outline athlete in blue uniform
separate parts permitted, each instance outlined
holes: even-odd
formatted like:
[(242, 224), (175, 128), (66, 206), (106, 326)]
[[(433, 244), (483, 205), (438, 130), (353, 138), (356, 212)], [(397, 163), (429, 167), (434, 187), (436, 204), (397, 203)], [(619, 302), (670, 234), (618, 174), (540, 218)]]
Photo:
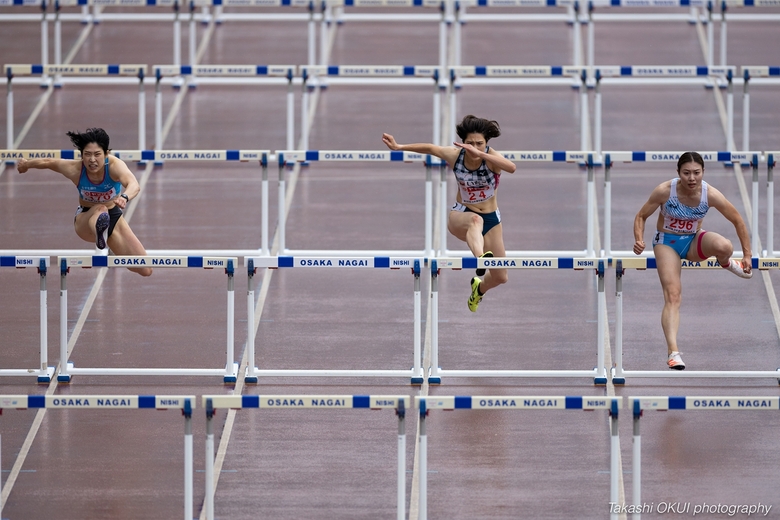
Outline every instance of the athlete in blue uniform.
[[(501, 171), (514, 173), (516, 166), (494, 149), (487, 146), (489, 140), (500, 135), (498, 122), (467, 115), (456, 128), (462, 143), (454, 143), (451, 147), (423, 143), (402, 145), (397, 143), (392, 135), (384, 133), (382, 140), (390, 149), (433, 155), (447, 162), (452, 168), (458, 183), (458, 194), (449, 214), (448, 227), (451, 234), (465, 242), (476, 257), (505, 256), (501, 220), (496, 197)], [(491, 269), (487, 271), (478, 268), (477, 275), (485, 278), (473, 277), (471, 283), (471, 294), (467, 304), (470, 310), (475, 313), (483, 296), (488, 290), (507, 282), (507, 269)]]
[[(140, 188), (136, 178), (123, 161), (109, 154), (109, 137), (103, 129), (92, 128), (83, 133), (73, 132), (67, 133), (75, 147), (79, 149), (82, 155), (81, 160), (47, 159), (21, 159), (16, 166), (20, 174), (32, 169), (49, 169), (60, 173), (76, 185), (79, 195), (79, 203), (74, 220), (75, 231), (79, 237), (86, 241), (95, 243), (99, 249), (105, 249), (107, 245), (115, 255), (146, 255), (145, 249), (122, 216), (122, 210), (126, 208), (128, 202), (138, 195)], [(145, 276), (151, 275), (152, 268), (131, 268), (130, 270)]]
[[(693, 152), (685, 152), (678, 161), (677, 170), (679, 177), (663, 183), (654, 189), (649, 198), (635, 217), (634, 226), (635, 243), (633, 249), (638, 256), (645, 249), (644, 234), (646, 220), (660, 208), (653, 245), (657, 268), (664, 296), (664, 306), (661, 319), (668, 350), (668, 366), (672, 369), (681, 370), (685, 368), (677, 344), (681, 298), (681, 259), (701, 261), (714, 256), (724, 268), (743, 278), (751, 278), (751, 251), (748, 230), (738, 211), (721, 192), (703, 181), (704, 161), (700, 154)], [(716, 233), (702, 230), (702, 221), (710, 207), (715, 208), (734, 225), (741, 244), (743, 257), (741, 261), (731, 259), (733, 248), (731, 241)]]

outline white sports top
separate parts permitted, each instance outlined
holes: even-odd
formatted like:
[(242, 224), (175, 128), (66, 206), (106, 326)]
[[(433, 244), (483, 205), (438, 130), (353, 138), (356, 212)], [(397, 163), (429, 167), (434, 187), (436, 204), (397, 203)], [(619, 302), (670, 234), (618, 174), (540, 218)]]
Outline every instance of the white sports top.
[(707, 194), (708, 186), (706, 182), (702, 180), (702, 189), (700, 202), (697, 207), (686, 206), (679, 201), (677, 194), (677, 185), (680, 178), (673, 178), (671, 184), (671, 188), (669, 198), (661, 207), (661, 213), (664, 218), (663, 228), (662, 231), (680, 234), (687, 234), (696, 232), (702, 219), (706, 216), (709, 207)]
[[(473, 204), (483, 202), (495, 196), (496, 190), (499, 183), (500, 175), (493, 172), (488, 168), (484, 160), (476, 170), (470, 170), (464, 165), (466, 149), (461, 149), (458, 157), (453, 167), (453, 171), (457, 181), (462, 202), (466, 204)], [(489, 152), (489, 147), (487, 147), (485, 152)]]

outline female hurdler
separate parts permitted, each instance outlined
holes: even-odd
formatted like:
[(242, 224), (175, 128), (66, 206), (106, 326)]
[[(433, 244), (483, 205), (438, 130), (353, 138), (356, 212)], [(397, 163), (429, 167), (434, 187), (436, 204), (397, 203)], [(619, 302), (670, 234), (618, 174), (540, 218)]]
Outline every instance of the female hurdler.
[[(668, 348), (668, 367), (679, 371), (685, 369), (677, 344), (681, 298), (681, 259), (699, 262), (714, 256), (722, 267), (743, 278), (750, 278), (752, 263), (748, 229), (739, 213), (720, 191), (703, 181), (704, 161), (699, 153), (687, 152), (681, 155), (677, 165), (678, 177), (658, 185), (635, 217), (634, 226), (635, 243), (632, 251), (639, 256), (646, 247), (643, 238), (646, 220), (660, 207), (656, 232), (652, 243), (658, 272), (664, 296), (664, 304), (661, 321)], [(733, 246), (729, 240), (719, 234), (702, 230), (702, 221), (710, 207), (715, 208), (734, 225), (742, 247), (743, 257), (741, 261), (732, 260)]]
[[(445, 161), (452, 168), (458, 184), (458, 191), (455, 204), (451, 208), (448, 220), (448, 229), (450, 233), (467, 244), (475, 257), (505, 257), (501, 220), (496, 197), (501, 171), (515, 173), (516, 165), (487, 145), (489, 139), (500, 136), (500, 128), (497, 122), (468, 115), (455, 127), (462, 142), (447, 147), (423, 143), (399, 145), (391, 134), (383, 134), (382, 141), (392, 150), (408, 151), (436, 156)], [(471, 294), (468, 300), (468, 308), (475, 313), (484, 294), (489, 290), (508, 281), (507, 269), (477, 269), (477, 275), (485, 278), (473, 277), (471, 283)]]
[[(101, 128), (91, 128), (82, 133), (76, 132), (67, 132), (74, 146), (80, 150), (82, 156), (81, 160), (50, 159), (21, 159), (16, 166), (20, 174), (26, 173), (29, 169), (49, 169), (61, 174), (72, 182), (77, 188), (79, 195), (79, 203), (74, 220), (75, 231), (79, 237), (86, 241), (95, 243), (99, 249), (105, 249), (107, 245), (115, 255), (146, 255), (145, 249), (122, 216), (122, 210), (126, 208), (127, 203), (139, 194), (140, 188), (136, 178), (123, 161), (109, 154), (109, 135)], [(152, 268), (130, 268), (130, 270), (144, 276), (152, 275)]]

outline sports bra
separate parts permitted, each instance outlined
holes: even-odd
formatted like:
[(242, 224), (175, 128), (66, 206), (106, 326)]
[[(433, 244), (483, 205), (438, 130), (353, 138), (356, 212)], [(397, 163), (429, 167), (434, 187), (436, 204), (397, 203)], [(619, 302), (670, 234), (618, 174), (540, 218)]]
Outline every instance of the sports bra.
[[(465, 165), (465, 158), (466, 150), (462, 148), (453, 167), (453, 171), (457, 181), (462, 202), (468, 204), (480, 203), (494, 197), (499, 183), (500, 175), (493, 172), (488, 168), (484, 160), (476, 170), (469, 170)], [(489, 152), (489, 147), (487, 147), (485, 152)]]
[(681, 234), (696, 232), (702, 219), (706, 216), (709, 207), (707, 194), (708, 186), (706, 182), (702, 180), (702, 191), (699, 205), (695, 207), (691, 207), (683, 204), (679, 201), (677, 194), (677, 186), (680, 178), (674, 178), (671, 182), (671, 186), (669, 198), (661, 207), (661, 213), (664, 218), (663, 231)]
[(102, 181), (96, 185), (89, 179), (84, 164), (82, 167), (77, 188), (81, 199), (86, 202), (99, 203), (105, 203), (117, 197), (121, 191), (122, 187), (120, 182), (112, 180), (109, 173), (109, 160), (106, 156), (104, 167), (104, 175)]

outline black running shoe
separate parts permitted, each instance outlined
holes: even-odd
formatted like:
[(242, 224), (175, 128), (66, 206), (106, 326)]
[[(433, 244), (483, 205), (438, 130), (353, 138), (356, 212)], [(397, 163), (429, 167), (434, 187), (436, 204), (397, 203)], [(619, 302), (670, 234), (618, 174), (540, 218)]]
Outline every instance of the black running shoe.
[[(490, 251), (488, 251), (484, 253), (478, 258), (491, 258), (495, 255)], [(479, 269), (476, 269), (476, 275), (479, 276), (484, 276), (486, 273), (486, 269), (481, 268), (477, 268)]]

